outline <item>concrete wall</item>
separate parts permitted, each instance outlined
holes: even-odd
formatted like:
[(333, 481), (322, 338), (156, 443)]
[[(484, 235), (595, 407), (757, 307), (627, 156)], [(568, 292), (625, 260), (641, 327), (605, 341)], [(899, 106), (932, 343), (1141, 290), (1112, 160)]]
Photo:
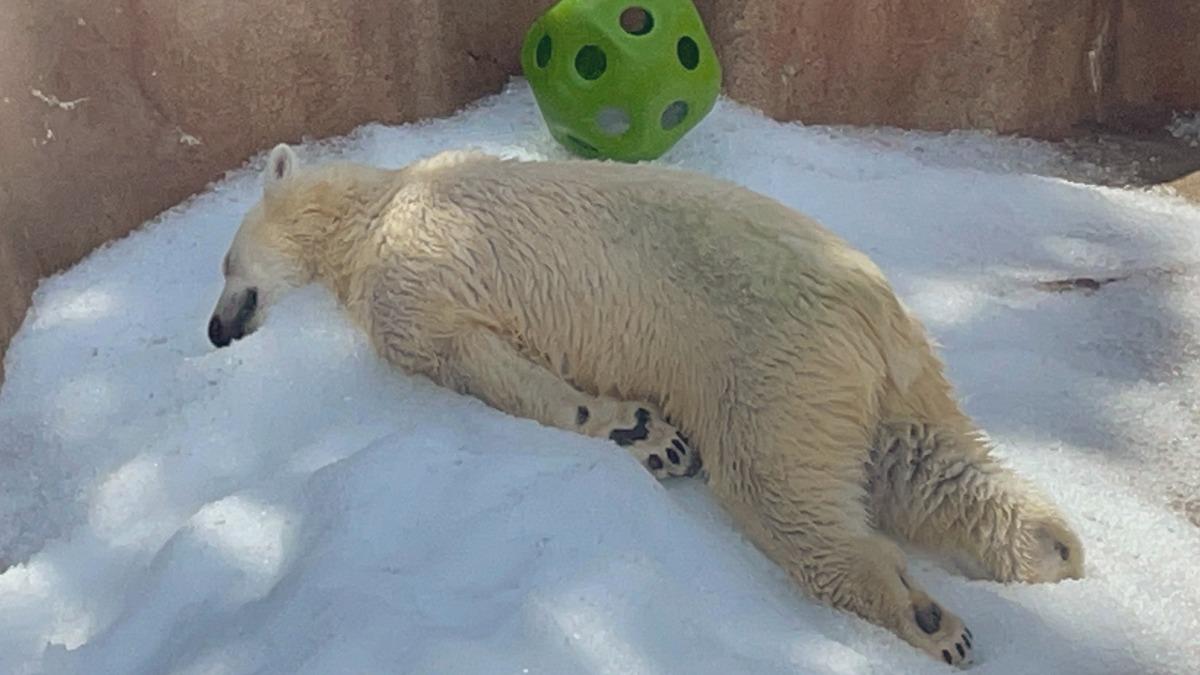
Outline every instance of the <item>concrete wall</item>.
[[(517, 53), (524, 30), (550, 0), (0, 0), (0, 209), (0, 350), (18, 327), (37, 282), (198, 190), (251, 155), (277, 142), (341, 134), (366, 121), (400, 122), (447, 113), (502, 86), (518, 70)], [(932, 129), (971, 127), (1046, 136), (1060, 135), (1079, 122), (1116, 119), (1133, 124), (1157, 124), (1171, 108), (1200, 108), (1200, 4), (1192, 0), (697, 0), (726, 69), (726, 93), (776, 117), (815, 123), (883, 124)]]
[(1162, 124), (1165, 113), (1171, 110), (1200, 110), (1200, 0), (1122, 0), (1113, 30), (1116, 42), (1114, 49), (1114, 67), (1106, 123), (1133, 128)]

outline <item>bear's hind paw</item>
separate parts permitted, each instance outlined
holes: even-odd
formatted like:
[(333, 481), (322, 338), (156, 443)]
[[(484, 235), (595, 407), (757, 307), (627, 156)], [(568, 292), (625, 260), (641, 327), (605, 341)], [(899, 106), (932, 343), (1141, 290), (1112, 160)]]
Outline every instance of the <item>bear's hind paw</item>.
[(973, 663), (973, 637), (970, 631), (957, 616), (943, 610), (937, 603), (931, 601), (926, 604), (922, 603), (914, 604), (912, 619), (916, 629), (907, 631), (913, 644), (938, 659), (952, 666), (967, 667)]

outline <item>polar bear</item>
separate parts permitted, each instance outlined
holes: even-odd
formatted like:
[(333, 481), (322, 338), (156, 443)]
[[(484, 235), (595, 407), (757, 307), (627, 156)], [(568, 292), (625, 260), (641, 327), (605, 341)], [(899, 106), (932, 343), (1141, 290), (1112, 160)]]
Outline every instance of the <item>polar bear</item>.
[(299, 168), (294, 151), (282, 144), (269, 154), (263, 197), (246, 215), (224, 261), (225, 285), (207, 331), (219, 347), (254, 331), (282, 292), (316, 281), (326, 284), (388, 362), (514, 415), (617, 442), (659, 477), (691, 474), (702, 464), (712, 492), (752, 542), (814, 598), (883, 626), (935, 658), (957, 666), (971, 663), (974, 637), (959, 618), (929, 596), (909, 574), (898, 540), (964, 561), (973, 575), (1001, 581), (1048, 582), (1083, 576), (1084, 550), (1063, 516), (1042, 493), (990, 458), (987, 441), (959, 407), (930, 341), (873, 262), (819, 224), (772, 199), (731, 183), (676, 169), (579, 160), (536, 162), (509, 160), (471, 152), (446, 152), (394, 171), (348, 163)]

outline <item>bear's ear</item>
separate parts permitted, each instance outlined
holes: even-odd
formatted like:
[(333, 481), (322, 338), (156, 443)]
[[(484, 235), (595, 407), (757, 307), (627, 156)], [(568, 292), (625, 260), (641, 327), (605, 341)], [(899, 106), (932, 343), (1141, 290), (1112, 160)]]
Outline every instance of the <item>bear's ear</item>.
[(268, 186), (288, 178), (294, 173), (298, 164), (298, 160), (293, 150), (286, 143), (280, 143), (274, 147), (270, 153), (265, 174), (265, 184)]

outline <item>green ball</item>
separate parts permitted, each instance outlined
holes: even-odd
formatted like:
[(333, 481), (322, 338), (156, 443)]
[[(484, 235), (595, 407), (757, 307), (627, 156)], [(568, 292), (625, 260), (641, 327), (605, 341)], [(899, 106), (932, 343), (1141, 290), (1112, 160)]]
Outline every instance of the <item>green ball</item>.
[(699, 14), (690, 0), (561, 0), (540, 17), (528, 31), (522, 48), (521, 63), (543, 117), (553, 137), (576, 154), (591, 158), (607, 158), (631, 162), (654, 159), (662, 155), (711, 111), (721, 88), (721, 68)]

